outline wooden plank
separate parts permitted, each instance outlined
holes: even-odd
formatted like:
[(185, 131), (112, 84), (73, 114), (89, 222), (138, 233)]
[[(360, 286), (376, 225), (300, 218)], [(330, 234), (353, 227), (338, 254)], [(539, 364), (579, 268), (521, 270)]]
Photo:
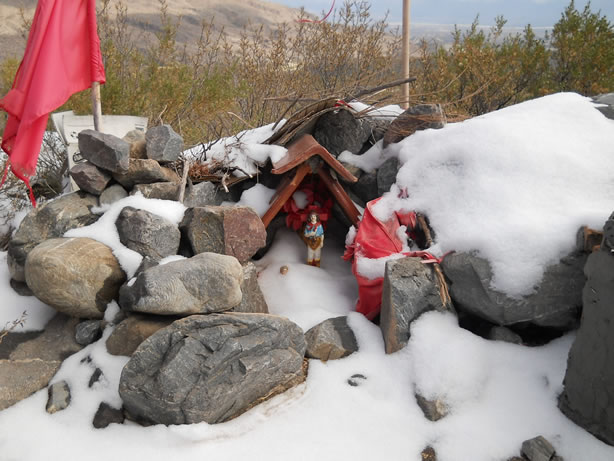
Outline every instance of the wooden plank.
[(265, 214), (262, 218), (265, 228), (267, 227), (280, 210), (284, 204), (292, 195), (300, 185), (306, 175), (312, 171), (307, 164), (302, 164), (296, 171), (293, 179), (282, 189)]

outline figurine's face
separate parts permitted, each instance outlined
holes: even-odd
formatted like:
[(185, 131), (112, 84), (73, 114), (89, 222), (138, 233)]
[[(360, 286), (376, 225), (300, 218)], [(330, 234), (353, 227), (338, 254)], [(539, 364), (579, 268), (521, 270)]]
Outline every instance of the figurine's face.
[(310, 217), (310, 221), (313, 225), (314, 224), (317, 222), (317, 215), (313, 214), (311, 214)]

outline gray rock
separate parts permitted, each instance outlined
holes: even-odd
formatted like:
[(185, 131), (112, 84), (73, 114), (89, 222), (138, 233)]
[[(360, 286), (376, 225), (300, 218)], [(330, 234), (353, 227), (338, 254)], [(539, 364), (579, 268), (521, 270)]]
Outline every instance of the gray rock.
[(48, 400), (46, 406), (46, 411), (50, 414), (52, 414), (65, 409), (69, 406), (71, 399), (70, 389), (66, 381), (62, 381), (52, 384), (48, 389)]
[(304, 380), (303, 363), (305, 348), (304, 336), (300, 327), (284, 318), (270, 315), (233, 313), (227, 314), (195, 315), (178, 321), (154, 334), (142, 343), (122, 371), (119, 387), (119, 392), (127, 412), (137, 419), (162, 424), (186, 424), (205, 421), (211, 424), (227, 421), (243, 413), (256, 404), (297, 384)]
[(326, 113), (320, 116), (314, 127), (313, 137), (334, 156), (336, 157), (344, 151), (348, 151), (355, 154), (359, 152), (371, 134), (371, 127), (361, 119), (357, 119), (349, 110), (343, 109)]
[(504, 327), (497, 326), (492, 328), (489, 333), (488, 338), (489, 339), (497, 341), (501, 341), (519, 345), (522, 345), (523, 343), (522, 337), (508, 328)]
[[(563, 392), (559, 398), (559, 407), (566, 416), (604, 442), (614, 446), (614, 368), (611, 361), (614, 356), (614, 310), (611, 303), (614, 298), (614, 253), (605, 244), (601, 250), (591, 254), (584, 270), (588, 279), (583, 291), (583, 309), (581, 325), (569, 354)], [(609, 223), (614, 223), (614, 215), (610, 218)]]
[(8, 333), (0, 343), (0, 411), (28, 397), (35, 392), (46, 387), (51, 379), (57, 372), (65, 358), (80, 350), (81, 346), (75, 342), (75, 329), (78, 319), (71, 318), (62, 314), (58, 314), (47, 324), (44, 331), (33, 333)]
[(172, 200), (176, 201), (178, 199), (180, 188), (180, 184), (176, 182), (155, 182), (157, 183), (145, 184), (136, 184), (132, 190), (131, 195), (138, 193), (141, 193), (145, 198), (167, 200)]
[(25, 282), (21, 282), (13, 279), (10, 280), (10, 285), (13, 290), (18, 294), (21, 296), (34, 296), (31, 290), (27, 285)]
[(601, 105), (596, 108), (601, 112), (608, 118), (614, 120), (614, 93), (605, 94), (599, 95), (593, 98), (594, 103)]
[(87, 238), (60, 238), (47, 240), (32, 250), (28, 256), (25, 269), (26, 281), (37, 298), (61, 312), (78, 318), (101, 319), (109, 302), (117, 297), (121, 285), (125, 280), (125, 275), (110, 248), (100, 242)]
[(223, 254), (236, 257), (242, 263), (248, 261), (256, 252), (266, 244), (266, 231), (261, 220), (254, 210), (249, 207), (239, 206), (225, 207), (208, 206), (188, 209), (185, 214), (179, 228), (190, 243), (194, 253), (211, 252)]
[(117, 172), (113, 173), (113, 178), (125, 188), (130, 189), (137, 184), (148, 184), (158, 182), (173, 182), (180, 183), (180, 179), (176, 172), (168, 168), (162, 167), (157, 161), (150, 159), (130, 159), (129, 166), (125, 172)]
[(125, 420), (122, 409), (117, 409), (112, 407), (105, 402), (101, 402), (97, 411), (95, 415), (92, 423), (95, 428), (100, 429), (105, 428), (114, 423), (118, 424), (122, 424)]
[(543, 436), (539, 436), (532, 439), (524, 441), (522, 444), (521, 453), (525, 457), (530, 461), (550, 461), (555, 454), (555, 449)]
[(410, 324), (425, 312), (436, 310), (441, 311), (448, 310), (441, 300), (439, 282), (431, 265), (423, 264), (420, 258), (413, 258), (407, 257), (402, 259), (387, 261), (384, 278), (380, 319), (380, 327), (384, 338), (386, 353), (393, 353), (403, 348), (408, 342), (410, 335)]
[(365, 203), (366, 203), (378, 197), (379, 197), (379, 193), (377, 179), (377, 171), (372, 173), (366, 173), (360, 176), (359, 180), (354, 184), (350, 186), (350, 190), (355, 194)]
[(437, 456), (435, 451), (433, 447), (431, 446), (427, 446), (422, 450), (421, 455), (421, 460), (424, 461), (437, 461)]
[(127, 191), (119, 184), (113, 184), (104, 190), (100, 195), (99, 199), (100, 205), (109, 205), (114, 203), (128, 196)]
[(106, 347), (108, 352), (112, 355), (116, 355), (131, 356), (140, 344), (150, 336), (159, 330), (166, 327), (176, 320), (176, 317), (167, 317), (135, 314), (128, 317), (119, 323), (106, 341)]
[(434, 422), (439, 420), (448, 415), (449, 409), (445, 403), (441, 399), (429, 400), (425, 398), (418, 393), (414, 394), (418, 405), (427, 419)]
[(419, 104), (411, 107), (397, 117), (390, 125), (384, 136), (383, 146), (385, 147), (389, 144), (396, 143), (415, 132), (429, 128), (434, 129), (439, 129), (444, 127), (446, 122), (446, 118), (442, 108), (439, 104)]
[(136, 209), (132, 207), (124, 207), (118, 217), (115, 224), (122, 244), (144, 256), (147, 256), (155, 260), (159, 260), (172, 255), (176, 255), (179, 248), (181, 233), (176, 225), (164, 218), (144, 210)]
[(95, 165), (106, 170), (113, 172), (120, 172), (125, 171), (129, 168), (130, 152), (130, 144), (123, 140), (115, 136), (98, 132), (94, 130), (82, 130), (78, 136), (78, 144), (81, 155)]
[(143, 159), (147, 158), (146, 145), (145, 133), (143, 131), (134, 129), (127, 133), (122, 139), (130, 144), (130, 157), (132, 158)]
[(44, 240), (56, 237), (61, 237), (67, 230), (86, 226), (98, 220), (99, 216), (91, 212), (92, 207), (98, 206), (98, 198), (80, 191), (57, 198), (34, 209), (25, 217), (9, 244), (7, 251), (7, 261), (12, 278), (21, 282), (25, 282), (25, 265), (27, 256), (32, 249)]
[(241, 284), (242, 299), (240, 304), (232, 308), (229, 312), (256, 313), (269, 314), (268, 306), (258, 283), (258, 272), (256, 267), (251, 261), (243, 265), (243, 278)]
[(324, 361), (338, 359), (348, 356), (354, 352), (358, 351), (358, 346), (355, 335), (347, 322), (347, 317), (344, 316), (326, 320), (307, 331), (305, 335), (305, 339), (307, 344), (306, 356), (310, 358), (319, 359)]
[(183, 138), (173, 130), (170, 125), (162, 125), (160, 126), (152, 127), (147, 130), (146, 137), (146, 143), (147, 157), (162, 163), (168, 163), (176, 161), (183, 149)]
[(240, 287), (243, 277), (242, 268), (236, 258), (213, 253), (202, 253), (191, 258), (172, 262), (143, 271), (136, 277), (136, 281), (131, 285), (125, 284), (120, 291), (119, 304), (124, 310), (162, 315), (174, 315), (183, 316), (225, 311), (240, 304), (242, 296)]
[(96, 341), (101, 337), (102, 333), (102, 322), (99, 320), (87, 320), (79, 323), (76, 327), (75, 339), (78, 344), (85, 346), (91, 344)]
[(587, 256), (582, 252), (574, 251), (558, 263), (547, 267), (543, 277), (535, 292), (521, 298), (511, 298), (502, 293), (491, 288), (492, 270), (488, 261), (476, 255), (467, 253), (454, 253), (443, 259), (442, 267), (450, 283), (450, 295), (456, 307), (500, 326), (529, 322), (539, 326), (558, 328), (570, 328), (576, 324), (579, 309), (582, 304), (581, 296), (585, 278), (582, 269)]
[(202, 207), (210, 205), (218, 206), (223, 202), (229, 200), (229, 194), (219, 190), (219, 189), (214, 183), (207, 181), (192, 185), (187, 188), (183, 204), (189, 208)]
[(103, 192), (112, 178), (110, 174), (94, 165), (94, 164), (88, 161), (84, 161), (79, 163), (72, 167), (69, 173), (72, 178), (80, 189), (97, 196)]
[(396, 182), (396, 177), (400, 167), (398, 159), (396, 157), (392, 157), (385, 161), (380, 167), (377, 171), (377, 182), (378, 196), (381, 196), (385, 193), (389, 191), (391, 186)]

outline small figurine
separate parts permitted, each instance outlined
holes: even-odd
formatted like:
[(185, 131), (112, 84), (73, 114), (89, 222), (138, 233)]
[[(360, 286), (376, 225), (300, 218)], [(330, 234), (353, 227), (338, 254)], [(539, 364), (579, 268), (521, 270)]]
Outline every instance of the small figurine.
[(302, 236), (304, 241), (307, 246), (307, 264), (320, 268), (321, 248), (323, 247), (324, 237), (324, 231), (318, 213), (314, 211), (309, 213), (308, 220), (305, 225)]

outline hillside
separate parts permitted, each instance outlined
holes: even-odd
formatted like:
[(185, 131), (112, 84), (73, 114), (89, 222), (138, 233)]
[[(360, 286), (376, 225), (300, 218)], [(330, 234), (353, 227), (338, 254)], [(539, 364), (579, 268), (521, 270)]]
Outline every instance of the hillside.
[[(231, 42), (237, 41), (244, 26), (249, 24), (262, 25), (268, 30), (276, 24), (293, 21), (299, 13), (298, 9), (289, 8), (275, 3), (259, 0), (167, 0), (168, 12), (173, 18), (181, 18), (181, 27), (177, 39), (182, 44), (195, 43), (199, 36), (202, 22), (214, 19), (216, 28), (225, 30)], [(25, 39), (21, 35), (23, 27), (22, 10), (26, 19), (32, 19), (37, 0), (4, 0), (0, 6), (0, 61), (9, 56), (21, 57), (25, 44)], [(160, 3), (148, 0), (131, 0), (128, 4), (128, 19), (131, 32), (146, 39), (159, 28)], [(96, 4), (100, 7), (102, 1), (98, 0)]]

